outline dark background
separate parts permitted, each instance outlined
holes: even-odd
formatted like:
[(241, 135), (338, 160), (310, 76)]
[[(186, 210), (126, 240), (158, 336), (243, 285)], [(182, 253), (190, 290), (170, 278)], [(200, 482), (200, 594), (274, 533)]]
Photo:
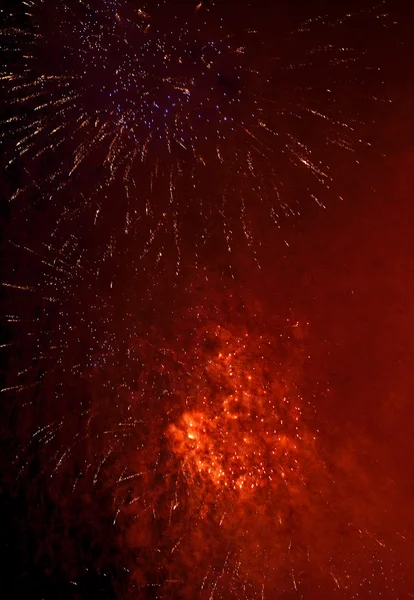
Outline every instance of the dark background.
[[(388, 575), (389, 587), (374, 582), (359, 597), (398, 598), (403, 600), (414, 596), (414, 577), (410, 568), (414, 549), (413, 522), (414, 479), (412, 474), (414, 363), (414, 212), (414, 164), (412, 107), (414, 96), (411, 62), (413, 47), (411, 39), (412, 9), (406, 4), (391, 3), (391, 10), (399, 24), (393, 32), (393, 44), (381, 56), (386, 95), (394, 99), (391, 107), (382, 111), (369, 132), (377, 150), (359, 166), (336, 165), (344, 201), (329, 203), (327, 210), (304, 206), (301, 217), (283, 223), (283, 230), (276, 232), (265, 223), (261, 229), (258, 255), (262, 268), (259, 272), (245, 252), (237, 252), (231, 268), (245, 289), (262, 307), (264, 318), (270, 319), (275, 306), (281, 314), (290, 311), (309, 323), (308, 339), (310, 360), (306, 365), (304, 377), (309, 389), (317, 390), (320, 382), (331, 391), (316, 396), (313, 400), (326, 447), (340, 453), (344, 465), (353, 464), (355, 451), (361, 452), (367, 481), (362, 493), (369, 489), (373, 522), (384, 527), (387, 548), (381, 558), (382, 568)], [(98, 490), (75, 506), (55, 503), (38, 458), (34, 456), (20, 478), (14, 457), (22, 442), (18, 416), (20, 403), (12, 393), (1, 394), (1, 457), (2, 481), (0, 503), (1, 553), (0, 586), (10, 598), (123, 598), (127, 577), (116, 537), (110, 540), (110, 499), (106, 490)], [(15, 182), (5, 177), (2, 183), (2, 281), (35, 283), (43, 268), (9, 245), (21, 235), (7, 207), (7, 197)], [(293, 20), (331, 10), (331, 2), (279, 2), (276, 10)], [(40, 298), (26, 299), (3, 288), (4, 314), (13, 306), (24, 316), (33, 315)], [(16, 365), (25, 361), (24, 346), (19, 355), (7, 354), (2, 363), (5, 386), (12, 378)], [(221, 278), (229, 276), (225, 256), (211, 250), (209, 268)], [(311, 581), (299, 592), (280, 593), (280, 598), (320, 598), (320, 592)], [(24, 322), (17, 332), (10, 323), (4, 322), (4, 343), (25, 337)], [(21, 231), (22, 242), (38, 243), (43, 231)], [(254, 9), (264, 22), (271, 21), (268, 5)], [(77, 556), (73, 561), (74, 583), (68, 582), (67, 556)], [(338, 14), (352, 9), (352, 3), (343, 1), (334, 9)], [(361, 580), (368, 576), (370, 565), (361, 565)], [(171, 292), (170, 282), (165, 282), (165, 293)], [(338, 598), (352, 598), (343, 590)]]

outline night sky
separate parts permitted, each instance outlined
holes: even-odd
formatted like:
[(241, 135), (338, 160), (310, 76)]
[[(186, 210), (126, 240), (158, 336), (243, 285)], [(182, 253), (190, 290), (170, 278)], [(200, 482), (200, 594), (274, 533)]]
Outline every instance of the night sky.
[(291, 600), (404, 600), (414, 597), (414, 481), (412, 465), (414, 434), (414, 235), (413, 81), (411, 71), (413, 10), (398, 2), (277, 2), (89, 0), (1, 2), (1, 296), (0, 513), (1, 539), (0, 586), (12, 598), (48, 599)]

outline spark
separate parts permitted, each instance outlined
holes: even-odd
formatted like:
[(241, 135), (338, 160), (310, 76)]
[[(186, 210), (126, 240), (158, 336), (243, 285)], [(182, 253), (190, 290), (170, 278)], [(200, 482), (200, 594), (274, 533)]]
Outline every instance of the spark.
[[(239, 10), (239, 17), (247, 25), (234, 28), (234, 16), (212, 3), (192, 2), (174, 12), (166, 2), (144, 3), (136, 10), (123, 0), (99, 2), (47, 3), (33, 2), (27, 29), (8, 24), (0, 31), (13, 58), (6, 57), (2, 77), (13, 113), (3, 124), (3, 137), (16, 141), (8, 165), (21, 160), (25, 166), (45, 155), (41, 168), (42, 194), (56, 212), (58, 227), (64, 228), (67, 215), (62, 211), (61, 190), (65, 190), (79, 210), (70, 213), (72, 227), (82, 222), (90, 212), (101, 215), (94, 227), (101, 228), (109, 221), (113, 233), (117, 227), (142, 240), (143, 248), (157, 243), (152, 233), (167, 210), (163, 237), (171, 233), (177, 252), (177, 274), (179, 270), (181, 234), (178, 230), (190, 218), (195, 245), (203, 245), (216, 228), (214, 215), (224, 195), (230, 198), (222, 212), (224, 238), (229, 249), (229, 233), (241, 226), (249, 248), (254, 235), (245, 232), (248, 219), (253, 232), (255, 208), (259, 202), (272, 222), (277, 212), (296, 213), (290, 198), (280, 195), (301, 180), (307, 197), (324, 208), (326, 198), (332, 197), (331, 159), (343, 161), (347, 153), (356, 154), (362, 127), (340, 104), (340, 82), (349, 82), (349, 90), (364, 103), (364, 81), (353, 73), (350, 65), (355, 64), (362, 71), (371, 69), (363, 52), (348, 44), (337, 44), (334, 36), (352, 22), (387, 27), (387, 15), (374, 10), (352, 13), (340, 20), (323, 16), (268, 39), (252, 23), (251, 11)], [(11, 196), (29, 197), (34, 184), (30, 179)], [(102, 167), (99, 185), (88, 176), (88, 170), (98, 163)], [(201, 207), (199, 223), (194, 221), (194, 203)], [(193, 199), (188, 198), (187, 183), (192, 178)], [(166, 194), (173, 194), (174, 200), (165, 206)], [(113, 219), (114, 197), (119, 218)], [(256, 50), (258, 38), (264, 51)], [(285, 87), (281, 94), (280, 79)]]

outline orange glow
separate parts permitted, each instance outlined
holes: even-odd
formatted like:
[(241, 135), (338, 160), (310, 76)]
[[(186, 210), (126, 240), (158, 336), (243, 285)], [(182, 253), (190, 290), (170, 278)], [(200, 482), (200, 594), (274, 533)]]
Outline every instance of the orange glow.
[(244, 497), (265, 486), (275, 488), (285, 484), (293, 476), (296, 481), (305, 475), (301, 473), (300, 454), (310, 436), (301, 430), (301, 410), (297, 400), (278, 370), (278, 365), (265, 362), (264, 352), (269, 353), (269, 344), (262, 339), (247, 341), (247, 335), (237, 337), (222, 329), (217, 329), (214, 336), (219, 347), (205, 362), (198, 365), (192, 375), (186, 405), (192, 404), (188, 410), (184, 410), (178, 419), (168, 427), (167, 434), (175, 454), (181, 462), (186, 479), (198, 480), (205, 485), (212, 485), (220, 490), (231, 490)]

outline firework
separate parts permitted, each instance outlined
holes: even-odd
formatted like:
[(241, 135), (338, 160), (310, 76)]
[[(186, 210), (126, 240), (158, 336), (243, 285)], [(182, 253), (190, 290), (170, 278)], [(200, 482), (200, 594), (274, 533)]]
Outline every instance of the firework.
[(22, 328), (27, 356), (20, 357), (17, 384), (4, 392), (20, 405), (16, 467), (18, 484), (24, 485), (36, 459), (40, 471), (28, 490), (45, 488), (56, 510), (56, 520), (37, 535), (46, 538), (42, 552), (53, 565), (60, 555), (50, 544), (58, 530), (64, 554), (62, 558), (67, 585), (82, 586), (90, 556), (77, 557), (77, 540), (69, 542), (81, 519), (91, 523), (87, 534), (100, 549), (90, 568), (127, 582), (119, 597), (149, 597), (155, 588), (159, 597), (208, 598), (269, 598), (285, 594), (305, 593), (309, 579), (314, 587), (347, 598), (359, 589), (358, 561), (361, 553), (368, 556), (374, 579), (363, 584), (366, 591), (383, 579), (382, 563), (388, 541), (369, 520), (370, 505), (359, 502), (356, 515), (352, 509), (356, 488), (368, 495), (357, 461), (324, 451), (313, 408), (316, 391), (303, 390), (303, 367), (308, 355), (307, 326), (280, 314), (271, 317), (231, 279), (216, 278), (207, 269), (194, 271), (181, 291), (166, 295), (165, 284), (151, 288), (140, 277), (132, 277), (118, 290), (118, 278), (112, 266), (113, 292), (107, 290), (103, 269), (97, 276), (93, 265), (83, 265), (71, 247), (59, 252), (47, 247), (29, 254), (37, 262), (41, 256), (45, 276), (24, 286), (10, 283), (9, 294), (33, 296), (36, 313), (27, 339), (29, 310), (9, 325)]
[[(276, 29), (267, 28), (246, 5), (235, 8), (211, 3), (140, 3), (139, 8), (123, 0), (57, 3), (39, 1), (24, 3), (23, 11), (2, 32), (6, 51), (3, 72), (10, 114), (3, 124), (6, 146), (10, 148), (9, 169), (18, 163), (20, 186), (11, 194), (14, 204), (20, 196), (23, 204), (48, 205), (47, 221), (51, 230), (80, 234), (97, 225), (99, 242), (103, 247), (111, 236), (130, 232), (143, 242), (142, 255), (159, 250), (158, 238), (169, 237), (178, 248), (183, 236), (201, 245), (219, 228), (230, 251), (240, 233), (251, 247), (255, 222), (263, 216), (278, 225), (283, 216), (299, 212), (302, 195), (324, 207), (328, 195), (335, 196), (335, 171), (344, 158), (358, 162), (361, 151), (370, 145), (364, 134), (363, 120), (374, 101), (371, 63), (356, 32), (362, 27), (386, 27), (387, 16), (373, 9), (339, 18), (319, 17), (290, 30), (272, 13)], [(363, 88), (369, 82), (370, 98)]]
[(3, 123), (9, 173), (17, 172), (20, 186), (10, 194), (16, 243), (7, 249), (9, 278), (4, 281), (11, 368), (2, 391), (8, 417), (16, 427), (8, 454), (17, 489), (25, 492), (43, 570), (62, 573), (61, 589), (83, 590), (88, 569), (119, 583), (118, 597), (244, 600), (312, 596), (308, 583), (319, 597), (357, 598), (387, 588), (398, 591), (405, 567), (391, 558), (396, 543), (379, 521), (371, 519), (370, 484), (361, 476), (360, 457), (326, 449), (313, 409), (317, 392), (305, 386), (302, 370), (309, 356), (306, 326), (292, 318), (282, 287), (277, 308), (262, 309), (247, 291), (244, 260), (238, 256), (238, 272), (219, 246), (221, 276), (204, 266), (198, 249), (219, 234), (230, 252), (243, 237), (253, 249), (255, 227), (299, 211), (301, 191), (323, 206), (327, 196), (335, 196), (335, 167), (344, 156), (353, 161), (366, 146), (359, 106), (372, 106), (372, 85), (366, 101), (362, 99), (371, 71), (355, 28), (357, 22), (382, 27), (387, 17), (372, 10), (336, 19), (322, 16), (274, 36), (274, 18), (269, 29), (253, 22), (251, 10), (207, 3), (133, 3), (115, 0), (103, 2), (24, 2), (24, 13), (2, 31), (7, 53), (3, 75), (10, 109)]

